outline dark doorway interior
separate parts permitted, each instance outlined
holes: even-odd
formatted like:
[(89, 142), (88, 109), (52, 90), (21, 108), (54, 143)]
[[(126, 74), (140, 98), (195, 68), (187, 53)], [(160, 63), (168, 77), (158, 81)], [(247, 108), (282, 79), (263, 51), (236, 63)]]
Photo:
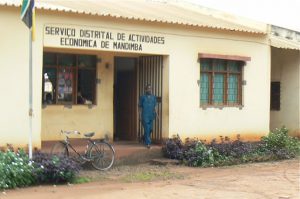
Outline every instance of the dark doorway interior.
[(136, 58), (122, 57), (115, 57), (115, 67), (114, 90), (114, 141), (123, 140), (131, 140), (129, 141), (137, 140), (137, 78), (137, 74), (136, 70), (137, 60)]

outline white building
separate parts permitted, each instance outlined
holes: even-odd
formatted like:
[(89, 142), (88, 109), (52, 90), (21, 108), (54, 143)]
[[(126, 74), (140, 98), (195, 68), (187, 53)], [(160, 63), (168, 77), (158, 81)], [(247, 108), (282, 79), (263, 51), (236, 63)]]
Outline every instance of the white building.
[[(272, 129), (285, 124), (293, 134), (299, 133), (300, 125), (300, 80), (300, 66), (299, 41), (284, 38), (272, 33), (270, 26), (228, 15), (220, 12), (175, 1), (166, 2), (142, 0), (108, 1), (94, 1), (86, 3), (82, 1), (36, 1), (36, 39), (33, 43), (33, 105), (34, 109), (33, 128), (33, 144), (39, 148), (43, 142), (61, 139), (60, 130), (77, 130), (83, 132), (95, 131), (97, 139), (107, 134), (112, 140), (137, 140), (142, 133), (137, 114), (138, 97), (142, 94), (145, 84), (152, 83), (154, 93), (159, 99), (159, 117), (156, 121), (152, 139), (158, 141), (178, 133), (181, 137), (198, 137), (202, 139), (209, 139), (224, 136), (235, 138), (238, 133), (242, 139), (255, 140), (268, 133)], [(28, 142), (29, 119), (28, 114), (29, 87), (28, 70), (28, 29), (20, 19), (20, 9), (21, 1), (8, 1), (0, 0), (0, 61), (0, 85), (2, 92), (0, 130), (0, 146), (4, 146), (8, 143), (17, 146), (25, 147)], [(271, 96), (273, 109), (278, 109), (270, 111)], [(291, 32), (298, 37), (300, 33)], [(269, 92), (271, 83), (273, 93)]]

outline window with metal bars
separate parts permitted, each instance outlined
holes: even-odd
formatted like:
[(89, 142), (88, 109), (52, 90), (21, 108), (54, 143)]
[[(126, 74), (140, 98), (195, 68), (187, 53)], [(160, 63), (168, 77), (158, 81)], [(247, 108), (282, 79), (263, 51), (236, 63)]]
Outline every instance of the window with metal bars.
[(95, 55), (87, 55), (67, 54), (47, 52), (44, 52), (43, 59), (43, 84), (42, 95), (43, 93), (42, 102), (44, 104), (95, 104), (96, 96), (96, 61), (97, 59)]
[(221, 59), (207, 58), (201, 58), (200, 61), (200, 106), (204, 107), (207, 106), (237, 106), (242, 105), (242, 68), (245, 62), (241, 61), (238, 61)]

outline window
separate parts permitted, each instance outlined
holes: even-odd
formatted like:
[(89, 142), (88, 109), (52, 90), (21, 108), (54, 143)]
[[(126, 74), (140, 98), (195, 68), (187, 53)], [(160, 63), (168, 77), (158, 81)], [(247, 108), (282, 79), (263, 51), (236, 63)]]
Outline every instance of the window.
[(279, 111), (280, 109), (280, 82), (271, 82), (271, 99), (270, 108), (271, 110), (275, 110)]
[(238, 61), (222, 59), (206, 58), (200, 58), (200, 106), (235, 106), (242, 105), (242, 67), (245, 62), (243, 61)]
[(43, 58), (43, 100), (42, 98), (44, 104), (95, 104), (96, 94), (96, 56), (92, 55), (79, 55), (71, 54), (49, 53), (45, 52)]

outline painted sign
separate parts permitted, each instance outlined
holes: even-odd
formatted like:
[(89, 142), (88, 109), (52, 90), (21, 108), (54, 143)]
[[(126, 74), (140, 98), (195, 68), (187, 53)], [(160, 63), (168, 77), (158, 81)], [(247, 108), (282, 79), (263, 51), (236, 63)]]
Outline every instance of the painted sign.
[(75, 26), (56, 24), (48, 24), (44, 26), (44, 47), (74, 48), (85, 49), (93, 49), (106, 50), (119, 51), (142, 52), (148, 51), (153, 48), (155, 49), (164, 47), (165, 43), (165, 37), (161, 35), (157, 34), (153, 34), (142, 32), (118, 31), (120, 30), (95, 27)]

